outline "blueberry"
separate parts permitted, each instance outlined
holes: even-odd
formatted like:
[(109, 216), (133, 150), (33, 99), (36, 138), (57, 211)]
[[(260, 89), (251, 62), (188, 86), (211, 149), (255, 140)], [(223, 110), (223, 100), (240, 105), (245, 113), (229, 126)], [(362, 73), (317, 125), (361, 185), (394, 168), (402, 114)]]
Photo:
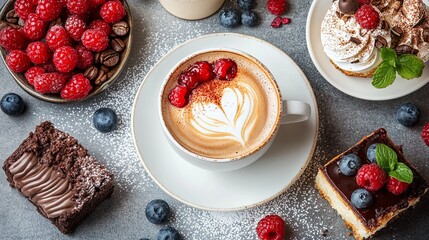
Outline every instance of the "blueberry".
[(367, 159), (372, 163), (376, 162), (376, 147), (378, 144), (376, 143), (371, 145), (370, 145), (367, 150)]
[(259, 23), (259, 17), (257, 13), (253, 11), (244, 11), (241, 17), (241, 21), (243, 25), (250, 27), (254, 27), (258, 25)]
[(219, 16), (219, 20), (221, 25), (228, 28), (232, 28), (238, 26), (240, 22), (240, 15), (239, 11), (235, 9), (229, 8), (230, 9), (225, 9), (221, 10)]
[(357, 209), (361, 209), (369, 207), (373, 204), (373, 196), (368, 190), (364, 189), (357, 189), (352, 193), (351, 198), (351, 202)]
[(117, 116), (115, 112), (112, 109), (108, 108), (99, 108), (93, 115), (93, 123), (95, 128), (99, 131), (104, 133), (112, 131), (116, 128), (117, 122)]
[(239, 4), (240, 9), (245, 10), (250, 10), (254, 8), (255, 6), (255, 1), (253, 0), (237, 0), (238, 6)]
[(141, 238), (138, 240), (149, 240), (151, 239), (145, 238)]
[(169, 206), (165, 201), (160, 199), (155, 199), (157, 200), (153, 200), (146, 206), (145, 213), (147, 218), (150, 222), (155, 224), (159, 224), (165, 221), (169, 215), (170, 211), (170, 207)]
[(1, 99), (1, 109), (5, 114), (14, 116), (19, 115), (23, 113), (25, 109), (25, 104), (22, 98), (18, 95), (14, 93), (6, 93)]
[(339, 168), (342, 174), (346, 175), (347, 176), (351, 176), (355, 175), (358, 170), (361, 166), (361, 160), (357, 155), (353, 154), (349, 154), (342, 157), (339, 163)]
[(402, 125), (406, 127), (410, 127), (414, 126), (418, 123), (420, 116), (420, 111), (416, 105), (410, 103), (406, 103), (402, 105), (401, 105), (397, 111), (396, 114), (396, 118), (398, 122)]
[(157, 240), (178, 240), (180, 239), (180, 235), (178, 231), (174, 228), (169, 226), (163, 226), (159, 231), (157, 235)]

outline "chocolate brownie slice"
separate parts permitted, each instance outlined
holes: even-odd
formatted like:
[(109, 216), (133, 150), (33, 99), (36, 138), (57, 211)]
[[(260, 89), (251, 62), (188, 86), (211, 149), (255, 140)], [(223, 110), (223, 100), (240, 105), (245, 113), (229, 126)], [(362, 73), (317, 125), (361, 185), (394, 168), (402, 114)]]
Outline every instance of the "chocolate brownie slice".
[(24, 140), (13, 154), (5, 160), (3, 167), (10, 185), (16, 188), (36, 206), (39, 213), (50, 220), (61, 232), (66, 234), (71, 233), (86, 216), (91, 213), (100, 202), (111, 196), (113, 189), (113, 175), (102, 165), (88, 154), (87, 150), (68, 134), (54, 128), (51, 123), (46, 121), (37, 126), (34, 133), (30, 133), (28, 138)]

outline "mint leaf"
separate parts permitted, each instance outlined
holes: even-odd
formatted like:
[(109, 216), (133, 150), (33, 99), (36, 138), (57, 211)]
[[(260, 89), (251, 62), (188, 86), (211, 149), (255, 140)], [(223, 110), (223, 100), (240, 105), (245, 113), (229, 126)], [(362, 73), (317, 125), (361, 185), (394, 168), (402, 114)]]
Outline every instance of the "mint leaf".
[(376, 153), (375, 151), (376, 157), (376, 161), (379, 166), (387, 172), (389, 172), (395, 170), (398, 164), (397, 155), (395, 151), (388, 146), (384, 144), (378, 144), (376, 147)]
[(384, 88), (392, 84), (396, 78), (396, 74), (395, 67), (391, 66), (388, 62), (383, 62), (377, 69), (374, 74), (373, 78), (372, 85), (377, 88)]
[(411, 184), (413, 180), (413, 173), (411, 169), (405, 164), (401, 162), (399, 162), (395, 170), (389, 172), (389, 176), (390, 176), (400, 181)]
[(380, 49), (381, 55), (382, 58), (384, 62), (386, 62), (390, 65), (394, 67), (396, 67), (396, 61), (397, 57), (396, 53), (393, 49), (384, 47)]
[(422, 74), (424, 66), (425, 66), (422, 60), (416, 56), (411, 54), (403, 54), (398, 57), (397, 62), (396, 68), (400, 76), (407, 80), (420, 77)]

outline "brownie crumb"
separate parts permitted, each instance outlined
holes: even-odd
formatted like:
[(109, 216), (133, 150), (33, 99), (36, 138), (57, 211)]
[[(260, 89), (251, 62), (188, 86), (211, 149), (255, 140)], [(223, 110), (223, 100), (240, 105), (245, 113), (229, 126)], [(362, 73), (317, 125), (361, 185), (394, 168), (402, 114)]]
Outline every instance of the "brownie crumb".
[(328, 230), (327, 229), (323, 229), (321, 233), (321, 234), (323, 237), (327, 237), (328, 233)]

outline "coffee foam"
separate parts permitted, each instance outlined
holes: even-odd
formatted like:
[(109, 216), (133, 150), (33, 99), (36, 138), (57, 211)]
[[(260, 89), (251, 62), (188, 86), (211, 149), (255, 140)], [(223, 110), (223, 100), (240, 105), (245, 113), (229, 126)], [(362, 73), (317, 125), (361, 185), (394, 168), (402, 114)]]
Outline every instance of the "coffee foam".
[[(253, 153), (257, 149), (263, 146), (270, 138), (273, 132), (277, 130), (277, 124), (280, 114), (278, 89), (276, 84), (269, 78), (270, 74), (261, 68), (259, 64), (248, 58), (239, 54), (225, 51), (214, 51), (198, 55), (186, 61), (171, 76), (163, 92), (162, 111), (165, 123), (171, 134), (182, 146), (192, 152), (205, 157), (220, 159), (227, 158), (235, 158)], [(232, 81), (220, 80), (213, 80), (199, 85), (192, 93), (188, 105), (183, 108), (176, 108), (168, 102), (168, 94), (177, 84), (178, 76), (196, 61), (205, 61), (212, 62), (220, 58), (231, 58), (237, 63), (238, 69), (237, 75)]]

